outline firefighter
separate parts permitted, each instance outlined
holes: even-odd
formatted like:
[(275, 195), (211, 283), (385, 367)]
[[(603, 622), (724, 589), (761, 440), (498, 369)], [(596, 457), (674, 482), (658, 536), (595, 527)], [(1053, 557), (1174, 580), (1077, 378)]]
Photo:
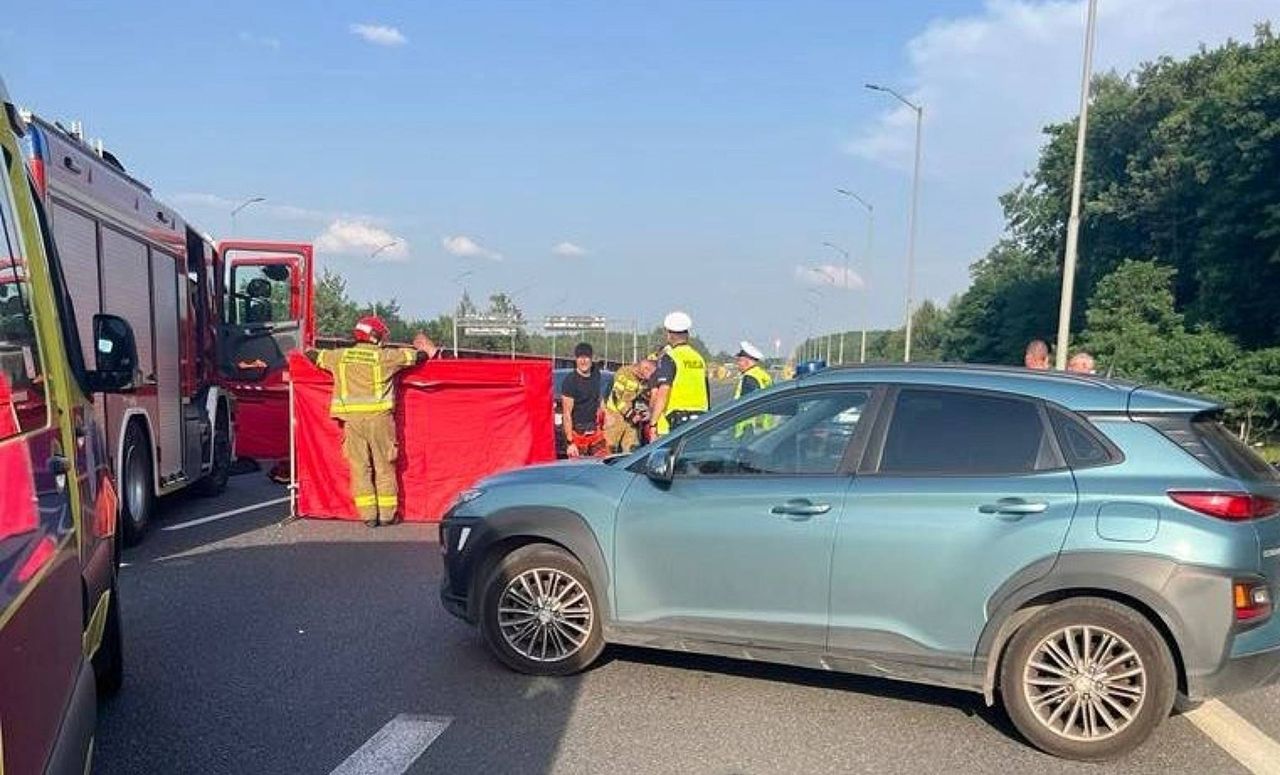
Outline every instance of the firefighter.
[(646, 357), (635, 364), (620, 367), (615, 374), (613, 386), (605, 404), (604, 434), (606, 442), (611, 452), (631, 453), (640, 443), (640, 430), (647, 426), (650, 419), (648, 401), (648, 383), (657, 368), (657, 357)]
[(423, 333), (414, 338), (414, 348), (382, 346), (390, 334), (386, 324), (376, 315), (361, 317), (353, 330), (354, 346), (340, 349), (308, 352), (316, 366), (333, 373), (335, 385), (329, 414), (339, 421), (343, 430), (343, 450), (351, 470), (351, 484), (354, 501), (361, 519), (371, 528), (395, 522), (398, 503), (396, 472), (397, 444), (394, 420), (394, 377), (400, 370), (427, 361), (428, 340)]
[(665, 316), (664, 325), (668, 346), (662, 354), (653, 378), (650, 427), (654, 435), (662, 437), (678, 426), (699, 416), (709, 410), (710, 398), (709, 376), (704, 358), (690, 343), (691, 317), (684, 312), (675, 311)]

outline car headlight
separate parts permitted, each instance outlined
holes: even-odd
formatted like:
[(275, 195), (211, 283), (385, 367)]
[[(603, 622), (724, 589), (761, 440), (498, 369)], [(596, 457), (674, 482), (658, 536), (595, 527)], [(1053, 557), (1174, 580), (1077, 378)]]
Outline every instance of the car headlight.
[(462, 491), (456, 498), (455, 506), (459, 506), (475, 500), (485, 493), (482, 488), (471, 488)]

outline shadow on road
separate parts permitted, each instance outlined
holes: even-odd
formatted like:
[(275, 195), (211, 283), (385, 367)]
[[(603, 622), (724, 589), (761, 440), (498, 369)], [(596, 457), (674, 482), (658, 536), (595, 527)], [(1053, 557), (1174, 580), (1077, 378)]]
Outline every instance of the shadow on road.
[(633, 647), (611, 646), (606, 650), (603, 663), (614, 660), (736, 676), (758, 680), (791, 684), (836, 691), (841, 691), (922, 704), (951, 706), (968, 716), (980, 718), (1008, 738), (1022, 745), (1026, 745), (1000, 706), (988, 707), (981, 696), (972, 692), (878, 678), (760, 662), (754, 662), (682, 652), (659, 651)]
[[(478, 772), (543, 772), (549, 770), (579, 689), (579, 679), (546, 680), (517, 675), (495, 665), (470, 628), (451, 620), (436, 601), (439, 560), (421, 525), (364, 532), (347, 525), (329, 525), (328, 536), (351, 535), (350, 541), (281, 543), (225, 548), (147, 563), (121, 578), (127, 664), (124, 691), (102, 709), (94, 771), (103, 773), (150, 772), (329, 772), (397, 714), (452, 716), (460, 734), (445, 733), (428, 753)], [(314, 533), (315, 524), (306, 531), (286, 527), (298, 538)]]

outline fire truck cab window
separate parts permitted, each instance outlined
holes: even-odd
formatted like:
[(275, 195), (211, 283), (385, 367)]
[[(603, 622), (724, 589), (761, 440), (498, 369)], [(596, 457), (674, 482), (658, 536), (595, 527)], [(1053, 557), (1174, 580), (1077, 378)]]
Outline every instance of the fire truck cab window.
[(242, 266), (233, 268), (232, 279), (235, 297), (234, 312), (238, 324), (270, 324), (290, 320), (290, 280), (288, 268), (280, 266)]
[(46, 426), (48, 419), (47, 407), (44, 399), (44, 380), (33, 314), (30, 280), (18, 233), (12, 196), (8, 184), (9, 155), (5, 152), (6, 174), (0, 182), (0, 305), (0, 440)]

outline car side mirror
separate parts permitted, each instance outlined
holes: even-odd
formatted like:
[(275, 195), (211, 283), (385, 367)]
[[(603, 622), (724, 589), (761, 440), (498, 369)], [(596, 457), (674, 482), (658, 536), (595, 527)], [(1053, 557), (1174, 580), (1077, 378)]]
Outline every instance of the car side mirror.
[(645, 461), (645, 473), (653, 482), (668, 483), (674, 479), (674, 457), (670, 448), (664, 447), (651, 452)]
[(135, 388), (138, 363), (136, 340), (131, 325), (118, 315), (98, 314), (93, 317), (93, 333), (95, 360), (95, 369), (88, 374), (90, 387), (93, 392), (108, 393), (118, 393), (129, 392)]

